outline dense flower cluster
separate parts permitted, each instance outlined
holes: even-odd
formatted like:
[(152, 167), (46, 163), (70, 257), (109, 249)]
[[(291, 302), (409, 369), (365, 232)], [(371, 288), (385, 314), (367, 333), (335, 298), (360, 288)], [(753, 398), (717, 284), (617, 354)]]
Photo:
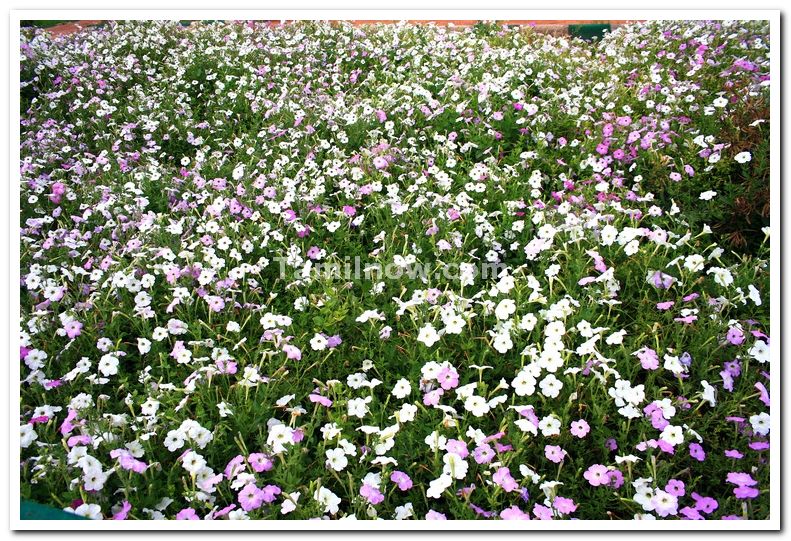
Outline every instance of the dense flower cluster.
[[(114, 23), (57, 40), (40, 31), (22, 35), (21, 218), (21, 495), (97, 519), (723, 519), (764, 519), (769, 515), (769, 230), (755, 253), (735, 253), (693, 215), (724, 198), (722, 178), (746, 176), (768, 162), (768, 149), (734, 141), (735, 128), (762, 130), (768, 118), (744, 120), (770, 93), (767, 22), (652, 22), (625, 26), (595, 44), (486, 24), (461, 30), (406, 24), (358, 27), (345, 23), (201, 23), (148, 22)], [(317, 264), (347, 261), (360, 263), (357, 276), (313, 273)], [(659, 178), (692, 194), (684, 203), (646, 188)], [(404, 272), (394, 277), (376, 273), (389, 264)]]

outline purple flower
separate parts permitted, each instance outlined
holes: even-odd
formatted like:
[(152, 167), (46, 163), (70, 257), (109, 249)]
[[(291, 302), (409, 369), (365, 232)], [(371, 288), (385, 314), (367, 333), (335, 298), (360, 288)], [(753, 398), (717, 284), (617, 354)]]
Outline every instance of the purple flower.
[(437, 379), (441, 386), (445, 390), (449, 390), (454, 388), (458, 386), (459, 380), (459, 376), (456, 370), (452, 368), (445, 367), (441, 370), (437, 376)]
[(297, 443), (301, 442), (304, 438), (305, 434), (303, 429), (302, 428), (298, 428), (294, 430), (293, 430), (291, 435), (292, 437), (292, 441), (293, 443)]
[(480, 507), (472, 503), (468, 504), (472, 510), (476, 513), (476, 515), (482, 516), (485, 518), (490, 518), (496, 515), (496, 513), (492, 511), (487, 511)]
[(268, 485), (260, 490), (260, 494), (263, 501), (267, 503), (273, 503), (275, 500), (277, 495), (281, 494), (281, 490), (278, 486), (274, 485)]
[(734, 484), (738, 486), (755, 486), (757, 483), (750, 474), (742, 472), (729, 472), (726, 478), (727, 482)]
[(579, 438), (583, 438), (590, 432), (590, 427), (588, 423), (584, 420), (580, 419), (571, 423), (570, 428), (571, 434)]
[(577, 508), (577, 506), (573, 500), (565, 497), (557, 496), (552, 503), (553, 507), (561, 514), (568, 514), (574, 512)]
[(545, 445), (545, 455), (548, 460), (557, 464), (562, 462), (566, 454), (565, 450), (563, 450), (560, 446), (552, 445)]
[(223, 474), (216, 474), (204, 478), (198, 482), (198, 487), (205, 491), (211, 491), (213, 487), (219, 483), (223, 480)]
[(757, 489), (752, 487), (740, 486), (734, 488), (733, 491), (734, 495), (739, 499), (752, 499), (757, 497), (761, 492)]
[(251, 467), (255, 472), (260, 473), (266, 471), (270, 471), (273, 467), (273, 463), (271, 459), (266, 455), (262, 453), (253, 453), (248, 456), (248, 461)]
[(215, 519), (219, 518), (228, 514), (228, 513), (236, 508), (236, 504), (231, 504), (219, 510), (213, 514), (212, 518)]
[(212, 296), (207, 296), (206, 300), (209, 305), (210, 310), (214, 312), (219, 312), (223, 310), (225, 306), (225, 302), (223, 298), (218, 296)]
[[(530, 422), (536, 427), (538, 427), (540, 423), (539, 419), (533, 407), (531, 406), (526, 408), (519, 410), (519, 414)], [(490, 439), (499, 439), (503, 434), (502, 432), (495, 438), (493, 435), (491, 438), (488, 438), (484, 441), (490, 441)]]
[[(67, 439), (67, 444), (69, 448), (73, 447), (76, 445), (87, 445), (92, 442), (92, 438), (88, 435), (79, 435), (77, 436), (73, 436)], [(34, 419), (31, 419), (31, 424), (36, 424), (33, 423)], [(112, 450), (111, 455), (112, 457)]]
[(609, 471), (606, 466), (599, 464), (594, 464), (585, 471), (583, 475), (586, 480), (593, 486), (607, 485), (610, 481)]
[(234, 375), (237, 371), (237, 362), (219, 359), (215, 363), (218, 368), (220, 373), (223, 374)]
[(675, 278), (659, 271), (655, 271), (651, 277), (650, 281), (656, 288), (661, 289), (667, 289), (671, 287), (675, 281)]
[(709, 514), (715, 511), (718, 507), (718, 503), (715, 499), (708, 497), (703, 497), (698, 494), (694, 492), (691, 495), (695, 502), (695, 510), (699, 511), (703, 513)]
[(137, 473), (141, 473), (145, 472), (148, 466), (143, 462), (135, 459), (131, 453), (125, 449), (115, 449), (110, 452), (111, 458), (117, 459), (122, 468), (128, 471), (133, 471)]
[(462, 458), (466, 458), (469, 454), (466, 443), (462, 441), (454, 439), (451, 439), (446, 442), (446, 451), (450, 453), (454, 453)]
[(705, 460), (706, 456), (705, 452), (703, 448), (700, 444), (696, 443), (690, 443), (689, 448), (690, 456), (701, 462)]
[(330, 407), (333, 403), (333, 401), (326, 397), (316, 394), (309, 394), (309, 400), (314, 403), (318, 403), (326, 407)]
[(264, 493), (253, 483), (249, 483), (238, 493), (238, 500), (241, 506), (244, 511), (249, 511), (260, 508), (264, 502)]
[(658, 430), (663, 430), (669, 423), (664, 417), (661, 408), (652, 403), (644, 408), (644, 412), (650, 417), (652, 422), (652, 426)]
[(510, 492), (518, 489), (519, 487), (516, 481), (512, 476), (508, 467), (500, 467), (494, 474), (492, 478), (493, 481), (507, 492)]
[(406, 491), (412, 488), (413, 484), (411, 478), (405, 473), (397, 470), (391, 473), (390, 480), (396, 484), (401, 491)]
[(200, 520), (197, 514), (194, 509), (190, 508), (185, 508), (180, 511), (176, 516), (176, 520)]
[(619, 489), (624, 483), (624, 478), (622, 472), (619, 470), (615, 469), (613, 470), (609, 470), (610, 481), (607, 486), (615, 489)]
[(683, 516), (687, 520), (706, 520), (700, 513), (700, 512), (693, 508), (687, 506), (679, 509), (679, 514)]
[(78, 414), (77, 410), (70, 409), (64, 421), (59, 429), (62, 435), (67, 435), (71, 433), (75, 426), (71, 421), (75, 420)]
[(675, 479), (670, 479), (665, 487), (665, 491), (674, 496), (680, 497), (685, 495), (685, 486), (683, 482)]
[(244, 456), (238, 455), (230, 460), (226, 466), (224, 474), (227, 479), (231, 479), (240, 473), (245, 470), (244, 463)]
[(379, 489), (368, 484), (363, 484), (360, 490), (360, 495), (364, 497), (369, 503), (373, 505), (377, 505), (383, 501), (384, 501), (384, 496)]
[(679, 360), (681, 364), (687, 367), (691, 366), (692, 361), (692, 357), (689, 353), (685, 351), (680, 357)]
[(289, 344), (283, 345), (283, 350), (286, 354), (288, 359), (293, 360), (301, 360), (301, 351), (295, 346)]
[(551, 509), (543, 505), (539, 504), (534, 504), (533, 512), (537, 519), (542, 520), (553, 520), (553, 514)]
[(132, 507), (128, 501), (124, 501), (121, 508), (118, 512), (113, 515), (112, 520), (124, 520), (127, 518), (128, 514)]
[(768, 408), (770, 405), (770, 400), (768, 392), (764, 384), (760, 382), (756, 382), (754, 386), (760, 393), (760, 399)]
[(486, 464), (490, 462), (494, 458), (495, 454), (494, 450), (487, 443), (483, 443), (475, 448), (473, 452), (473, 456), (476, 463), (481, 464)]
[(726, 335), (726, 338), (729, 343), (733, 345), (739, 345), (743, 343), (745, 338), (744, 334), (739, 328), (735, 327), (730, 327)]
[(424, 395), (423, 400), (424, 405), (431, 406), (439, 405), (439, 401), (443, 393), (443, 389), (439, 388), (429, 392)]
[(659, 368), (659, 358), (657, 353), (653, 349), (645, 347), (634, 353), (640, 361), (643, 368), (647, 370), (655, 370)]
[(514, 505), (500, 512), (500, 518), (503, 520), (530, 520), (530, 515), (524, 512)]
[(73, 339), (80, 335), (83, 325), (81, 322), (75, 320), (71, 320), (64, 325), (64, 328), (69, 339)]

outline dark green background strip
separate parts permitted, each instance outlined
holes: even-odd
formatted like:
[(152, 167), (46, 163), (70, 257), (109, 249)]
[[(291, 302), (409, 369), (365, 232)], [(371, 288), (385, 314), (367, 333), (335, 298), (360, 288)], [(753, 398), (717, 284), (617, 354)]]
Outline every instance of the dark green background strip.
[(568, 27), (569, 34), (574, 37), (579, 37), (583, 39), (589, 40), (603, 37), (607, 32), (611, 31), (611, 25), (608, 23), (597, 23), (595, 24), (570, 24)]
[(58, 509), (27, 500), (22, 500), (20, 508), (20, 520), (88, 520), (83, 517)]

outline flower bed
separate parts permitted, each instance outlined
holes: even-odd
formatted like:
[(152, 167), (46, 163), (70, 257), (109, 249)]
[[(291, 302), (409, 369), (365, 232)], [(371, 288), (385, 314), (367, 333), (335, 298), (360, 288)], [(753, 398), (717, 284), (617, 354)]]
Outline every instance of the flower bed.
[(21, 496), (96, 519), (765, 519), (769, 517), (769, 61), (768, 22), (663, 22), (625, 25), (594, 44), (484, 23), (455, 31), (432, 26), (305, 23), (284, 26), (250, 23), (114, 23), (57, 39), (40, 30), (24, 30), (21, 45)]

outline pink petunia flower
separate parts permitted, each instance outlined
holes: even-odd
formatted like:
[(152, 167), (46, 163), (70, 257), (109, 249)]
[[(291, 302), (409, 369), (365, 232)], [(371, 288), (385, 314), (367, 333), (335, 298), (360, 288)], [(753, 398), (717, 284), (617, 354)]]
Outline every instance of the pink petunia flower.
[(266, 455), (262, 453), (253, 453), (248, 456), (247, 460), (251, 467), (255, 472), (260, 473), (266, 471), (270, 471), (273, 467), (273, 461)]
[(508, 467), (500, 467), (494, 474), (492, 478), (493, 481), (507, 492), (511, 492), (518, 489), (519, 485), (512, 476)]
[(391, 473), (390, 480), (398, 486), (401, 491), (406, 491), (412, 488), (413, 484), (412, 479), (405, 473), (397, 470)]
[(570, 430), (571, 434), (579, 438), (583, 438), (590, 432), (590, 427), (588, 423), (584, 420), (580, 419), (572, 422), (570, 426)]
[(176, 520), (200, 520), (195, 510), (191, 508), (185, 508), (180, 511), (176, 516)]
[(385, 500), (384, 496), (379, 489), (364, 482), (360, 490), (360, 495), (364, 497), (369, 503), (373, 505), (377, 505)]
[(516, 506), (514, 505), (508, 508), (507, 508), (500, 512), (500, 518), (503, 520), (532, 520), (529, 514), (524, 512)]
[(594, 464), (585, 471), (583, 475), (586, 480), (593, 486), (607, 485), (610, 481), (609, 471), (606, 466), (599, 464)]
[(260, 508), (264, 502), (264, 493), (253, 483), (249, 483), (238, 493), (238, 500), (241, 506), (244, 511), (249, 511)]
[(132, 507), (128, 501), (123, 501), (121, 508), (118, 512), (113, 515), (112, 520), (126, 520), (130, 511)]
[(566, 455), (566, 451), (559, 446), (555, 445), (545, 445), (545, 457), (552, 462), (557, 464), (561, 463), (564, 459)]
[(572, 499), (559, 496), (556, 496), (552, 503), (553, 507), (561, 514), (569, 514), (575, 511), (578, 507)]

